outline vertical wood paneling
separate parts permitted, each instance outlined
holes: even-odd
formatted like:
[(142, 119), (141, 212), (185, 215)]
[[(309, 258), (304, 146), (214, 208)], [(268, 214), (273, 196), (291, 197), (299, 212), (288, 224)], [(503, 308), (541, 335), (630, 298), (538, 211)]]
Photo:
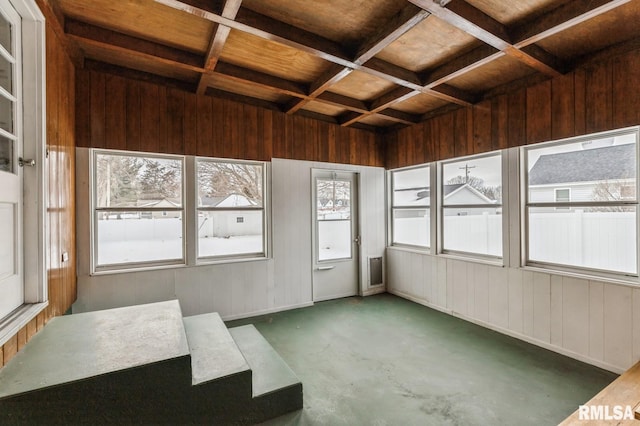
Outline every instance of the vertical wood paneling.
[(523, 317), (523, 334), (527, 336), (533, 337), (534, 324), (535, 320), (534, 307), (534, 274), (529, 271), (523, 271), (522, 276)]
[(563, 347), (563, 298), (562, 277), (556, 276), (552, 276), (550, 280), (550, 343), (555, 346), (559, 347)]
[(186, 93), (184, 97), (184, 116), (183, 120), (184, 138), (183, 137), (184, 151), (184, 155), (197, 155), (198, 139), (198, 131), (197, 120), (198, 116), (197, 101), (197, 95)]
[(492, 143), (491, 149), (494, 150), (505, 149), (509, 147), (508, 122), (508, 97), (503, 95), (493, 99), (492, 103), (491, 120), (491, 145)]
[(473, 271), (475, 288), (474, 301), (474, 313), (476, 318), (484, 322), (489, 322), (489, 268), (485, 265), (475, 263), (473, 266)]
[(551, 82), (547, 81), (526, 89), (526, 143), (529, 144), (551, 140)]
[(613, 91), (612, 104), (613, 112), (613, 128), (620, 128), (635, 125), (640, 123), (640, 86), (638, 83), (640, 80), (640, 51), (636, 51), (622, 57), (616, 58), (613, 62), (612, 77)]
[(586, 69), (585, 93), (586, 119), (586, 133), (592, 133), (611, 129), (613, 121), (612, 119), (613, 109), (612, 94), (613, 90), (612, 73), (612, 67), (610, 62), (606, 62)]
[(508, 146), (511, 147), (526, 145), (526, 90), (522, 89), (507, 96), (507, 106), (508, 110), (507, 115), (508, 139), (509, 137)]
[[(443, 116), (438, 123), (437, 130), (434, 134), (435, 139), (440, 145), (440, 155), (439, 159), (451, 158), (455, 156), (463, 156), (473, 153), (473, 137), (469, 137), (470, 132), (473, 132), (473, 116), (469, 110), (464, 109), (460, 109), (450, 114), (451, 120), (449, 120), (447, 116)], [(453, 122), (453, 135), (449, 129), (452, 120)]]
[(533, 280), (533, 308), (534, 312), (533, 335), (534, 338), (543, 342), (551, 343), (551, 284), (549, 274), (534, 273)]
[(185, 92), (174, 89), (168, 89), (167, 92), (166, 118), (167, 128), (167, 145), (161, 151), (172, 154), (181, 154), (185, 153), (185, 142), (183, 138), (185, 134), (184, 126), (185, 108)]
[(575, 79), (573, 73), (553, 79), (551, 88), (552, 90), (551, 108), (552, 112), (551, 135), (553, 139), (558, 139), (570, 137), (575, 135), (575, 88), (574, 83)]
[(523, 285), (522, 270), (518, 269), (509, 269), (508, 274), (508, 296), (509, 304), (508, 309), (509, 325), (509, 329), (518, 333), (523, 333)]
[(106, 97), (106, 121), (105, 125), (106, 139), (111, 147), (122, 150), (127, 149), (126, 140), (126, 130), (124, 124), (126, 121), (126, 87), (125, 80), (121, 78), (113, 76), (106, 76), (106, 92), (110, 95)]
[(492, 150), (492, 101), (489, 100), (483, 101), (473, 106), (473, 153), (480, 153), (487, 152)]
[[(125, 123), (126, 131), (126, 146), (127, 150), (135, 151), (139, 151), (143, 149), (142, 140), (142, 120), (141, 97), (141, 86), (130, 81), (126, 81), (126, 116), (123, 117), (123, 123)], [(109, 140), (105, 146), (106, 147), (110, 147)], [(109, 93), (107, 97), (111, 96)]]
[(509, 300), (508, 291), (509, 287), (508, 282), (508, 271), (504, 268), (494, 267), (490, 267), (489, 272), (489, 322), (504, 329), (508, 329), (509, 325)]
[[(158, 102), (145, 102), (139, 104), (140, 112), (140, 150), (147, 152), (159, 152), (160, 111)], [(159, 94), (159, 90), (157, 86), (149, 84), (142, 84), (140, 87), (140, 98), (158, 98)], [(135, 102), (132, 98), (130, 107), (128, 103), (127, 111), (131, 108), (135, 110), (136, 106)], [(133, 111), (133, 118), (137, 114)]]
[[(91, 73), (90, 78), (90, 98), (89, 102), (90, 110), (90, 142), (92, 147), (97, 148), (105, 148), (107, 145), (105, 138), (106, 112), (105, 107), (105, 92), (106, 76), (103, 74)], [(79, 119), (81, 119), (85, 116), (80, 116)]]

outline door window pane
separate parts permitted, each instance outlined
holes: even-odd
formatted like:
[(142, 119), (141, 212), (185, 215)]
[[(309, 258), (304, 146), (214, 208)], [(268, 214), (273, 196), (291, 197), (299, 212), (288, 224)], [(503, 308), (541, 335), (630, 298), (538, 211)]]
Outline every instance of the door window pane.
[(316, 179), (316, 202), (318, 226), (318, 260), (321, 261), (351, 258), (352, 241), (351, 206), (351, 181), (328, 179)]
[(0, 128), (12, 134), (14, 133), (14, 122), (13, 118), (15, 105), (14, 102), (4, 96), (0, 92)]
[(0, 13), (0, 45), (12, 55), (11, 32), (12, 27), (9, 21)]
[(13, 64), (6, 59), (3, 55), (0, 55), (0, 86), (4, 89), (11, 94), (13, 94)]
[(223, 256), (242, 254), (259, 254), (264, 253), (264, 237), (263, 214), (262, 210), (225, 210), (221, 211), (200, 211), (198, 215), (198, 255), (202, 257)]
[(13, 141), (7, 138), (0, 136), (0, 172), (6, 172), (13, 173)]
[(637, 274), (636, 228), (637, 211), (635, 206), (575, 208), (562, 210), (551, 207), (529, 207), (528, 212), (529, 236), (529, 260), (594, 269), (616, 271), (632, 274)]
[(119, 211), (104, 211), (97, 211), (98, 265), (104, 265), (173, 260), (183, 259), (183, 224), (181, 211), (157, 211), (149, 212), (131, 211), (127, 212)]

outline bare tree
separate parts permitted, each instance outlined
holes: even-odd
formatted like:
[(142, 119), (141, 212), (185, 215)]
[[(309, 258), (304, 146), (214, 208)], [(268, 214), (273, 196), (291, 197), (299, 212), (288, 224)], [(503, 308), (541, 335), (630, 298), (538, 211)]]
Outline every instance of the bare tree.
[(139, 196), (140, 189), (137, 184), (137, 176), (143, 164), (140, 158), (128, 156), (106, 155), (98, 155), (96, 165), (96, 177), (97, 199), (98, 205), (104, 207), (114, 207), (126, 205), (134, 205)]
[(229, 195), (243, 195), (249, 200), (257, 205), (262, 205), (263, 201), (263, 175), (261, 166), (246, 164), (214, 162), (208, 162), (204, 161), (198, 163), (198, 178), (199, 192), (201, 196), (220, 197), (225, 197)]
[[(592, 196), (594, 201), (622, 201), (636, 198), (636, 189), (635, 185), (636, 184), (618, 180), (613, 181), (602, 181), (597, 183), (593, 189)], [(605, 207), (600, 207), (593, 209), (589, 209), (589, 211), (608, 212), (621, 212), (628, 211), (629, 207), (619, 206), (609, 206)]]

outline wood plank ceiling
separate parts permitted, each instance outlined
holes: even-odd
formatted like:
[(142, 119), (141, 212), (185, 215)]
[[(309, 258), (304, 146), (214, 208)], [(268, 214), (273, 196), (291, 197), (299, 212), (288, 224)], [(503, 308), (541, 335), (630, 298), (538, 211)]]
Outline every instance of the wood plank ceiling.
[(601, 50), (640, 38), (640, 0), (381, 0), (210, 0), (48, 0), (71, 47), (77, 51), (80, 66), (158, 82), (203, 94), (228, 98), (293, 114), (300, 114), (348, 126), (380, 130), (413, 124), (457, 107), (472, 105), (503, 90), (567, 73)]

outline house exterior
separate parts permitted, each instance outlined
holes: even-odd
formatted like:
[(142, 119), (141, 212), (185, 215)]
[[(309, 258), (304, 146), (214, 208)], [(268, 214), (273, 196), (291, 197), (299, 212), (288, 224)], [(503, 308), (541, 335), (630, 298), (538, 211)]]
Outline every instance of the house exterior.
[[(569, 202), (598, 201), (596, 194), (598, 184), (610, 199), (619, 200), (634, 199), (636, 194), (635, 181), (636, 169), (635, 162), (636, 148), (635, 144), (625, 144), (623, 145), (613, 145), (591, 149), (553, 154), (541, 155), (529, 172), (530, 203), (549, 202)], [(582, 164), (589, 164), (594, 166), (587, 168)]]
[(234, 236), (261, 235), (263, 224), (262, 212), (258, 210), (253, 211), (249, 210), (227, 210), (227, 209), (252, 207), (256, 205), (254, 201), (241, 194), (231, 194), (225, 197), (200, 197), (200, 207), (225, 209), (216, 211), (208, 210), (201, 210), (198, 215), (199, 238), (207, 238), (218, 237), (227, 238)]
[[(496, 201), (490, 199), (469, 184), (448, 184), (443, 186), (444, 194), (443, 204), (446, 206), (465, 205), (495, 205)], [(427, 209), (430, 205), (430, 195), (431, 189), (428, 187), (417, 187), (397, 190), (394, 193), (394, 204), (397, 206), (425, 206)], [(469, 215), (476, 215), (486, 213), (491, 213), (495, 214), (501, 208), (491, 207), (485, 208), (463, 209), (445, 209), (444, 216), (458, 215), (456, 216)], [(405, 215), (415, 215), (416, 211), (409, 210), (398, 212), (398, 214)], [(404, 217), (413, 217), (411, 216), (401, 216)]]

